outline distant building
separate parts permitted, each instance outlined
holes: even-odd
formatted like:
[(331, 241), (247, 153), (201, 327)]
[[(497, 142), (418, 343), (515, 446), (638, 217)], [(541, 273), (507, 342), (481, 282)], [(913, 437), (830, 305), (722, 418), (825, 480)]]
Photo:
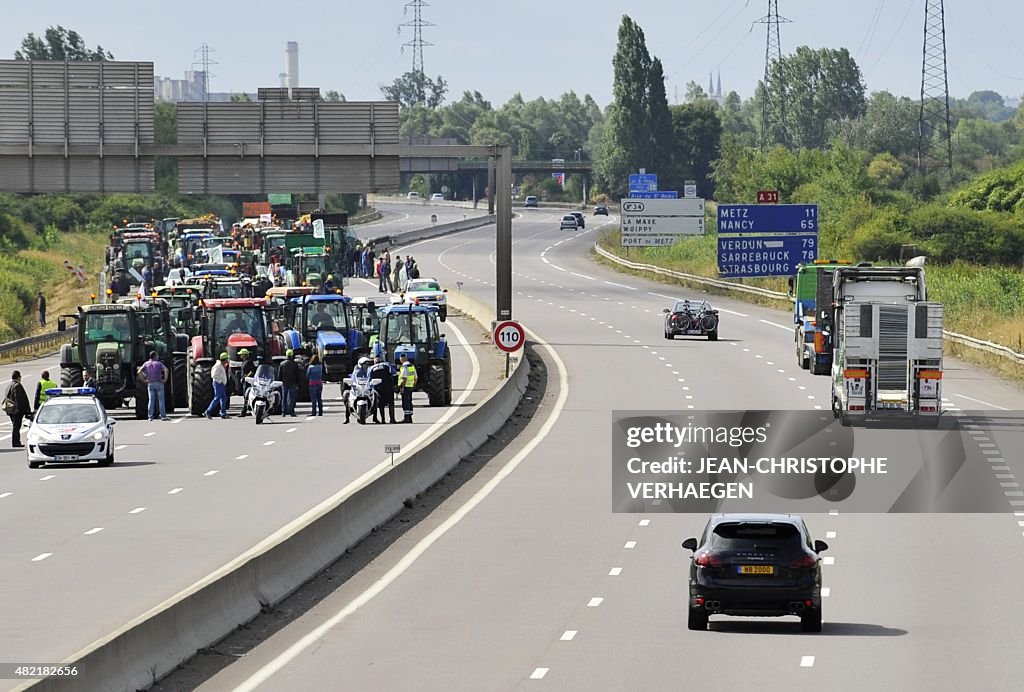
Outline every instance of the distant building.
[(724, 104), (725, 98), (722, 91), (721, 75), (719, 70), (717, 78), (717, 87), (714, 82), (713, 75), (709, 71), (709, 78), (707, 94), (709, 98), (717, 102), (720, 106)]
[[(166, 78), (158, 76), (154, 76), (155, 101), (182, 102), (194, 102), (203, 101), (204, 81), (204, 73), (200, 70), (186, 70), (183, 79)], [(211, 92), (207, 98), (208, 102), (229, 102), (237, 94), (230, 92)], [(255, 100), (256, 94), (247, 94), (251, 100)]]
[(293, 41), (289, 41), (286, 45), (285, 56), (285, 70), (282, 76), (282, 86), (289, 88), (297, 88), (299, 85), (299, 61), (298, 53), (299, 47), (297, 42)]

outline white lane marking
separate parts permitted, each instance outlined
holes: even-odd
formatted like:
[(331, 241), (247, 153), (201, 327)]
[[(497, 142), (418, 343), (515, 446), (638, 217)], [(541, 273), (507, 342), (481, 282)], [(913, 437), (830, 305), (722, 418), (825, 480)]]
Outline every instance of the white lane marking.
[(0, 493), (0, 499), (2, 499), (8, 497), (14, 493), (10, 492), (3, 492), (5, 493)]
[[(525, 333), (552, 358), (557, 368), (559, 381), (559, 395), (537, 434), (482, 487), (443, 522), (411, 548), (391, 569), (334, 615), (304, 636), (261, 668), (235, 688), (234, 692), (252, 692), (304, 651), (318, 642), (331, 630), (383, 591), (414, 564), (423, 554), (493, 492), (495, 488), (517, 468), (549, 434), (556, 424), (565, 406), (569, 393), (568, 371), (564, 362), (554, 348), (529, 328), (524, 328)], [(473, 351), (463, 339), (458, 329), (449, 323), (473, 361), (474, 373), (467, 387), (455, 404), (463, 403), (475, 386), (479, 370), (479, 363)], [(378, 472), (373, 469), (320, 506), (332, 505), (338, 498), (361, 486), (365, 480)], [(262, 547), (257, 547), (236, 559), (234, 564), (241, 564)], [(409, 446), (414, 446), (434, 431), (433, 425)], [(293, 529), (286, 525), (277, 535), (285, 535)], [(442, 418), (455, 411), (458, 406), (453, 406)], [(230, 571), (233, 565), (229, 564), (222, 570)], [(390, 465), (389, 459), (381, 464)], [(265, 543), (274, 540), (272, 535)]]
[(183, 491), (183, 488), (179, 487), (175, 488), (174, 488), (167, 493), (167, 494), (172, 495), (177, 494)]
[(249, 455), (245, 454), (243, 454), (236, 457), (236, 460), (243, 460), (247, 459)]
[(286, 430), (286, 433), (291, 433), (296, 431), (298, 429), (294, 427), (293, 427)]
[(762, 323), (782, 329), (788, 332), (793, 331), (793, 327), (789, 327), (772, 322), (764, 319), (758, 320)]
[(550, 668), (542, 667), (538, 667), (530, 674), (530, 679), (539, 680), (544, 678), (548, 672)]
[(821, 596), (824, 597), (829, 597), (830, 595), (830, 587), (822, 587), (821, 590)]
[(103, 529), (102, 527), (96, 527), (84, 532), (84, 535), (94, 535), (104, 530)]
[(560, 641), (572, 641), (578, 633), (578, 631), (572, 630), (567, 630), (560, 636)]
[(649, 519), (643, 519), (639, 521), (639, 526), (647, 526), (651, 523)]
[(592, 277), (574, 272), (570, 272), (571, 275), (575, 276), (589, 280), (595, 281), (597, 280), (593, 277)]
[(742, 313), (732, 311), (719, 307), (715, 308), (720, 312), (722, 312), (736, 316), (745, 318), (749, 317), (749, 315)]
[(172, 424), (176, 424), (180, 423), (185, 419), (182, 417), (181, 417), (174, 419), (172, 422)]
[(0, 441), (8, 439), (12, 437), (12, 434), (6, 434), (2, 436), (0, 436)]
[(128, 446), (123, 444), (122, 445), (118, 445), (115, 447), (115, 451), (119, 451), (124, 449)]
[(39, 480), (42, 481), (47, 481), (56, 477), (56, 476), (52, 474), (40, 478)]
[(605, 600), (601, 597), (592, 597), (586, 606), (591, 607), (597, 607)]
[(567, 272), (567, 270), (559, 266), (553, 264), (549, 265), (553, 267), (553, 268), (562, 272)]
[(137, 507), (129, 512), (129, 514), (138, 514), (146, 510), (148, 508), (142, 507)]
[(151, 437), (155, 435), (156, 433), (152, 431), (144, 434), (144, 437)]
[(622, 568), (620, 567), (613, 567), (609, 572), (608, 576), (620, 576), (622, 572)]
[(636, 547), (637, 543), (636, 541), (627, 541), (624, 545), (625, 550), (626, 549), (633, 549)]
[(637, 288), (624, 285), (613, 282), (608, 281), (604, 281), (605, 284), (634, 291), (638, 290)]
[(831, 565), (835, 564), (835, 557), (829, 556), (823, 558), (823, 564), (827, 565)]
[(829, 516), (838, 516), (839, 514), (839, 510), (837, 509), (830, 509), (829, 512)]
[(31, 561), (36, 562), (44, 560), (53, 555), (53, 553), (46, 552), (48, 553), (42, 553), (31, 559)]
[(813, 667), (815, 660), (815, 656), (810, 655), (806, 655), (801, 657), (800, 663), (800, 667)]
[(825, 537), (831, 539), (837, 538), (836, 537), (836, 531), (827, 531)]
[(217, 474), (220, 471), (216, 470), (211, 470), (203, 474), (206, 477), (212, 476)]
[(953, 392), (952, 395), (970, 401), (999, 410), (1006, 411), (1010, 409), (999, 406), (982, 400), (973, 398), (965, 395)]
[(263, 443), (263, 446), (270, 446), (276, 443), (275, 442), (274, 440), (270, 440)]

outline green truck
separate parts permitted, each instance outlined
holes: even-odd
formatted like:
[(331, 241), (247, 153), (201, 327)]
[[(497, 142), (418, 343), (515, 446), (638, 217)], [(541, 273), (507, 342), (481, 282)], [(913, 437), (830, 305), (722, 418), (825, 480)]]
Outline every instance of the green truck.
[(789, 278), (788, 290), (789, 298), (794, 303), (794, 338), (797, 362), (800, 367), (817, 375), (827, 375), (831, 373), (833, 352), (830, 336), (822, 327), (819, 310), (832, 306), (833, 273), (836, 268), (850, 266), (853, 262), (832, 260), (816, 260), (812, 263), (798, 265), (796, 276)]

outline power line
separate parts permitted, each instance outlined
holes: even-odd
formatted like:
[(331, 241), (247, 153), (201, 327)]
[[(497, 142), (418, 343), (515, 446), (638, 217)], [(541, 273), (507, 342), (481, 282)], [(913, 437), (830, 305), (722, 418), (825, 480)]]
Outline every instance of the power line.
[(884, 9), (885, 4), (885, 0), (879, 0), (869, 24), (868, 29), (865, 35), (857, 49), (856, 55), (861, 57), (862, 61), (864, 54), (870, 46), (878, 27), (880, 19)]
[[(703, 35), (719, 22), (719, 20), (729, 12), (740, 0), (735, 0), (737, 1), (725, 6), (723, 10), (706, 26), (699, 32), (687, 43), (663, 61), (666, 65), (681, 55), (700, 39)], [(744, 7), (749, 6), (749, 0), (745, 0)]]
[(403, 52), (405, 47), (410, 47), (413, 53), (412, 68), (412, 73), (424, 74), (423, 48), (433, 46), (433, 44), (423, 39), (423, 28), (436, 26), (430, 22), (422, 18), (422, 9), (430, 5), (424, 0), (411, 0), (405, 4), (404, 14), (408, 14), (409, 8), (413, 8), (413, 20), (399, 24), (399, 32), (402, 27), (411, 27), (413, 31), (413, 38), (402, 46)]
[(727, 30), (732, 27), (736, 20), (743, 12), (749, 4), (748, 0), (721, 29), (690, 58), (671, 73), (666, 76), (669, 78), (673, 77), (680, 72), (694, 60), (698, 56), (702, 55), (709, 46), (713, 43)]
[(782, 144), (788, 144), (788, 133), (786, 109), (787, 96), (782, 61), (780, 34), (780, 23), (792, 23), (778, 14), (778, 0), (768, 0), (768, 14), (754, 23), (766, 25), (766, 39), (765, 68), (763, 84), (761, 150), (767, 148), (774, 127), (777, 131)]
[(865, 75), (869, 75), (885, 56), (899, 35), (911, 12), (918, 0), (909, 0), (906, 10), (899, 24), (886, 46), (871, 67), (865, 71)]
[(943, 0), (926, 0), (922, 68), (921, 97), (918, 139), (918, 169), (921, 174), (944, 169), (952, 176), (952, 132), (949, 107), (949, 98), (946, 41)]

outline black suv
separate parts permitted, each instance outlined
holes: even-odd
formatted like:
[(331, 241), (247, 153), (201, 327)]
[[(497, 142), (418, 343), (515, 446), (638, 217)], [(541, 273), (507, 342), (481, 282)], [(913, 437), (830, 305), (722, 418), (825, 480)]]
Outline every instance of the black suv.
[(692, 552), (689, 581), (688, 629), (706, 631), (710, 614), (739, 616), (800, 616), (803, 632), (820, 632), (822, 626), (820, 553), (828, 549), (826, 542), (811, 539), (803, 518), (794, 515), (758, 514), (720, 514), (711, 517), (700, 539), (690, 538), (683, 542), (682, 547)]
[(585, 228), (585, 218), (582, 212), (571, 212), (573, 216), (575, 216), (577, 220), (578, 227), (581, 229)]

